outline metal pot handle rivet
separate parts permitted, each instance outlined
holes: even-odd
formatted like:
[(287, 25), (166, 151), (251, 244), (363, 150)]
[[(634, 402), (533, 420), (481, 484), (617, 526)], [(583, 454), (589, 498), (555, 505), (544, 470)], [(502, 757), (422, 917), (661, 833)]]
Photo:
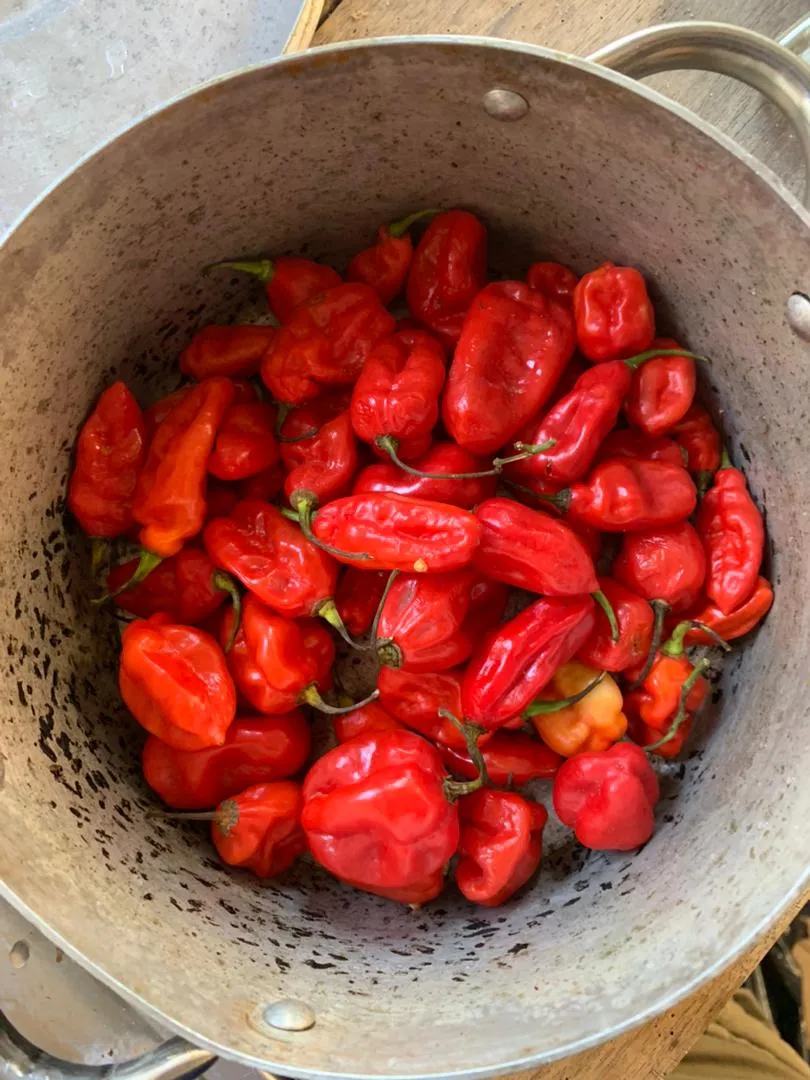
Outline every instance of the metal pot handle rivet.
[(483, 98), (483, 106), (488, 115), (494, 119), (505, 121), (513, 121), (521, 119), (528, 112), (529, 106), (528, 102), (523, 96), (516, 92), (505, 88), (496, 87), (488, 91)]
[(694, 69), (714, 72), (736, 78), (758, 90), (780, 109), (792, 124), (801, 145), (805, 164), (805, 206), (810, 208), (810, 66), (786, 49), (763, 35), (735, 26), (710, 22), (678, 22), (654, 27), (634, 33), (602, 48), (588, 58), (593, 61), (635, 78), (678, 69)]
[(286, 1031), (304, 1031), (313, 1027), (316, 1021), (315, 1011), (307, 1003), (294, 999), (282, 999), (268, 1006), (263, 1010), (262, 1017), (267, 1026)]
[(789, 298), (787, 304), (787, 321), (796, 335), (805, 341), (810, 342), (810, 298), (802, 292), (795, 292)]

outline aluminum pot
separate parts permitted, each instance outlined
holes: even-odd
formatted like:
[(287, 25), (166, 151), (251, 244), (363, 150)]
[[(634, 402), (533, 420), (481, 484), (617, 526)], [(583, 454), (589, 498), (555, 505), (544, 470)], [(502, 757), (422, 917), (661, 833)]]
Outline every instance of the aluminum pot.
[[(478, 39), (424, 38), (362, 43), (318, 50), (215, 82), (141, 121), (80, 165), (22, 219), (3, 250), (0, 458), (6, 462), (6, 510), (0, 525), (3, 682), (0, 859), (4, 896), (99, 978), (205, 1051), (177, 1041), (127, 1075), (175, 1075), (204, 1068), (211, 1051), (290, 1076), (417, 1077), (497, 1074), (583, 1049), (665, 1009), (743, 950), (808, 880), (810, 812), (807, 647), (810, 636), (810, 376), (806, 290), (810, 287), (810, 217), (767, 170), (685, 110), (598, 64), (530, 46)], [(197, 326), (244, 312), (253, 291), (248, 283), (199, 273), (206, 264), (243, 253), (301, 251), (341, 264), (382, 222), (431, 205), (471, 207), (487, 220), (496, 270), (519, 273), (539, 254), (587, 268), (608, 257), (638, 265), (649, 278), (667, 328), (713, 358), (707, 387), (768, 520), (777, 603), (763, 628), (728, 663), (695, 755), (667, 778), (656, 837), (637, 855), (587, 854), (564, 839), (552, 842), (545, 870), (523, 896), (501, 909), (479, 912), (448, 895), (417, 913), (350, 891), (307, 864), (270, 886), (224, 869), (192, 826), (153, 820), (139, 770), (140, 733), (120, 705), (115, 682), (116, 631), (108, 617), (90, 614), (87, 545), (64, 518), (64, 491), (74, 436), (93, 399), (116, 376), (148, 396), (167, 386), (180, 347)], [(808, 148), (810, 77), (802, 64), (759, 36), (705, 23), (641, 34), (600, 56), (637, 74), (672, 66), (706, 66), (738, 74), (782, 101)], [(4, 1052), (23, 1060), (29, 1049), (7, 1036)]]

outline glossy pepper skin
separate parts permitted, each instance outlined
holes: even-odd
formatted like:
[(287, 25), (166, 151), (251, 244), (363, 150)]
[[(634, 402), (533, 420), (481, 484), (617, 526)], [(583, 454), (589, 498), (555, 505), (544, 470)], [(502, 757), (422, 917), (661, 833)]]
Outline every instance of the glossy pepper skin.
[(653, 610), (647, 600), (612, 577), (601, 575), (598, 579), (599, 587), (613, 608), (619, 628), (618, 640), (614, 642), (608, 619), (603, 611), (597, 611), (594, 630), (578, 651), (577, 659), (595, 669), (619, 673), (643, 663), (651, 647), (654, 620)]
[(504, 281), (489, 284), (475, 296), (466, 318), (453, 356), (443, 400), (442, 417), (447, 431), (456, 442), (474, 454), (490, 455), (510, 440), (537, 412), (548, 399), (574, 350), (574, 330), (572, 314), (523, 283)]
[(469, 565), (480, 540), (481, 527), (477, 518), (469, 512), (454, 506), (390, 494), (371, 493), (351, 496), (331, 502), (318, 511), (313, 523), (313, 532), (318, 539), (348, 554), (339, 561), (351, 563), (363, 554), (370, 555), (363, 562), (364, 568), (423, 572), (441, 572)]
[(708, 412), (702, 405), (695, 403), (673, 428), (670, 434), (686, 454), (688, 470), (696, 476), (699, 491), (703, 491), (708, 487), (712, 477), (720, 466), (722, 453), (721, 437)]
[(588, 596), (572, 597), (548, 597), (536, 601), (510, 621), (488, 634), (471, 660), (463, 676), (461, 699), (464, 719), (492, 732), (519, 716), (549, 682), (558, 668), (573, 657), (592, 631), (595, 624), (594, 601)]
[[(734, 611), (728, 614), (723, 613), (719, 607), (708, 600), (689, 611), (690, 617), (714, 630), (724, 641), (731, 641), (744, 635), (757, 626), (767, 613), (773, 602), (773, 589), (765, 577), (759, 576), (753, 592), (747, 601)], [(704, 632), (697, 628), (692, 628), (685, 638), (686, 644), (714, 644), (711, 638)]]
[[(194, 390), (192, 383), (181, 387), (149, 406), (144, 413), (144, 421), (146, 429), (147, 443), (151, 443), (155, 432), (172, 410)], [(252, 382), (239, 379), (230, 379), (233, 392), (232, 404), (244, 404), (253, 403), (259, 400), (256, 388)]]
[(526, 883), (539, 867), (542, 856), (542, 833), (549, 816), (543, 806), (516, 793), (483, 788), (463, 798), (459, 806), (461, 831), (455, 879), (460, 892), (470, 901), (486, 907), (495, 907), (505, 902)]
[(574, 301), (574, 292), (579, 279), (574, 272), (562, 264), (551, 261), (541, 261), (532, 264), (527, 271), (526, 279), (529, 286), (567, 309), (572, 310)]
[(196, 333), (187, 347), (181, 353), (179, 365), (182, 372), (198, 382), (214, 376), (246, 378), (258, 373), (263, 355), (277, 334), (277, 328), (270, 326), (246, 325), (209, 325)]
[(227, 378), (215, 377), (196, 385), (166, 417), (156, 430), (136, 487), (133, 508), (134, 519), (141, 525), (140, 541), (143, 548), (164, 558), (176, 554), (187, 540), (199, 532), (205, 520), (205, 488), (208, 463), (217, 432), (232, 401), (234, 392), (232, 383)]
[(306, 848), (306, 841), (300, 825), (300, 817), (303, 803), (301, 786), (290, 780), (255, 785), (237, 795), (222, 802), (218, 807), (212, 823), (212, 841), (223, 861), (227, 864), (251, 871), (261, 878), (274, 877), (286, 870)]
[[(225, 587), (224, 575), (217, 581), (217, 569), (203, 549), (194, 547), (185, 547), (175, 555), (163, 561), (140, 584), (116, 594), (115, 602), (118, 607), (141, 618), (148, 618), (160, 612), (167, 614), (174, 622), (189, 625), (199, 624), (219, 610), (229, 593), (229, 589)], [(107, 577), (107, 591), (110, 595), (131, 579), (140, 561), (136, 558), (114, 568)]]
[(476, 514), (482, 526), (481, 543), (474, 553), (473, 564), (480, 572), (506, 584), (547, 596), (578, 595), (596, 591), (599, 587), (592, 559), (583, 542), (564, 522), (505, 498), (497, 497), (486, 501), (477, 508)]
[(339, 579), (335, 596), (335, 604), (339, 614), (348, 632), (355, 637), (364, 634), (370, 629), (384, 592), (389, 576), (388, 571), (366, 571), (354, 566), (347, 566)]
[(284, 494), (291, 506), (296, 507), (302, 501), (314, 507), (348, 493), (359, 463), (357, 443), (348, 412), (343, 412), (322, 425), (316, 435), (299, 443), (293, 443), (286, 446), (284, 455), (289, 471), (284, 481)]
[(317, 398), (297, 408), (290, 410), (280, 428), (281, 457), (286, 468), (292, 470), (302, 463), (322, 427), (349, 409), (351, 398), (351, 387), (338, 387), (320, 394)]
[[(628, 421), (646, 434), (654, 437), (669, 433), (686, 414), (692, 404), (696, 389), (695, 361), (689, 356), (658, 356), (648, 360), (635, 370), (625, 405), (625, 411)], [(672, 349), (681, 348), (673, 339), (662, 338), (653, 340), (651, 348)]]
[(284, 324), (261, 362), (261, 377), (277, 401), (293, 405), (300, 405), (321, 393), (324, 387), (354, 384), (373, 346), (394, 330), (395, 320), (382, 306), (375, 292), (369, 286), (358, 283), (345, 283), (335, 287), (298, 306)]
[[(390, 492), (412, 498), (418, 498), (457, 506), (468, 510), (495, 494), (497, 480), (495, 476), (436, 479), (408, 474), (392, 463), (381, 463), (367, 466), (358, 474), (353, 487), (353, 494)], [(424, 455), (410, 463), (421, 472), (445, 474), (464, 474), (489, 470), (491, 463), (489, 459), (478, 457), (454, 443), (440, 442), (434, 444)]]
[(577, 344), (584, 356), (593, 363), (626, 358), (645, 351), (650, 347), (655, 335), (654, 315), (643, 277), (634, 268), (617, 266), (607, 262), (600, 267), (584, 275), (577, 284), (574, 294), (574, 310)]
[(387, 712), (385, 708), (377, 701), (372, 701), (346, 714), (334, 717), (333, 726), (335, 737), (338, 743), (344, 743), (355, 737), (382, 731), (401, 730), (405, 727)]
[(684, 468), (662, 462), (627, 458), (609, 460), (596, 465), (587, 478), (565, 489), (565, 497), (557, 503), (571, 519), (606, 532), (623, 532), (640, 531), (681, 522), (690, 515), (696, 506), (697, 496), (694, 483)]
[(399, 221), (379, 227), (376, 243), (356, 254), (349, 263), (346, 274), (347, 280), (364, 282), (373, 288), (384, 305), (388, 305), (397, 297), (404, 287), (413, 258), (414, 249), (409, 230), (414, 223), (433, 212), (424, 211), (412, 214)]
[[(552, 778), (564, 759), (548, 746), (533, 736), (520, 732), (497, 731), (482, 742), (481, 749), (490, 783), (497, 786), (514, 785), (518, 787), (535, 780)], [(456, 746), (449, 746), (438, 743), (440, 753), (449, 770), (456, 775), (473, 780), (477, 775), (477, 769), (468, 753)]]
[(439, 397), (445, 378), (444, 349), (434, 337), (425, 331), (404, 330), (383, 339), (373, 348), (364, 365), (354, 389), (351, 402), (351, 422), (358, 437), (376, 448), (378, 439), (386, 436), (396, 440), (399, 457), (407, 461), (421, 457), (429, 446), (431, 432), (439, 417)]
[(171, 622), (160, 614), (146, 620), (135, 620), (123, 631), (119, 671), (119, 688), (124, 702), (137, 721), (150, 733), (178, 750), (197, 750), (222, 745), (236, 712), (236, 693), (223, 653), (216, 641), (203, 631)]
[(134, 397), (124, 383), (119, 381), (115, 383), (102, 394), (84, 425), (77, 440), (75, 465), (68, 488), (67, 504), (83, 531), (91, 537), (114, 538), (127, 532), (133, 525), (133, 498), (139, 473), (146, 454), (145, 427), (142, 413)]
[(205, 526), (204, 539), (206, 549), (213, 562), (233, 575), (263, 602), (278, 612), (293, 618), (319, 614), (334, 595), (337, 579), (337, 565), (332, 558), (305, 538), (296, 524), (286, 519), (277, 508), (257, 500), (243, 500), (236, 507), (229, 518), (214, 519)]
[(764, 553), (764, 527), (762, 517), (748, 490), (745, 478), (739, 470), (727, 466), (715, 474), (714, 483), (701, 502), (697, 517), (696, 526), (706, 552), (707, 568), (705, 592), (724, 614), (729, 614), (747, 601), (755, 589)]
[[(622, 693), (614, 680), (606, 675), (586, 696), (576, 703), (556, 712), (532, 716), (531, 721), (540, 737), (554, 751), (565, 758), (579, 753), (605, 750), (621, 739), (627, 728), (627, 720), (624, 714)], [(541, 693), (541, 700), (552, 700), (572, 696), (586, 688), (599, 673), (599, 669), (587, 666), (577, 661), (568, 661), (556, 671), (549, 686)]]
[(418, 732), (433, 743), (453, 748), (466, 755), (467, 750), (465, 739), (458, 727), (445, 717), (438, 715), (441, 709), (460, 719), (462, 715), (461, 692), (461, 669), (436, 673), (416, 673), (384, 666), (378, 675), (379, 704), (401, 724)]
[(225, 481), (238, 481), (257, 474), (275, 465), (280, 457), (279, 446), (275, 435), (276, 409), (270, 403), (255, 402), (248, 404), (234, 404), (227, 410), (217, 434), (213, 451), (208, 461), (208, 470), (211, 475)]
[(600, 462), (616, 458), (627, 458), (658, 461), (681, 467), (687, 467), (687, 457), (675, 439), (664, 436), (652, 437), (633, 427), (614, 431), (607, 435), (598, 450), (595, 461)]
[(423, 902), (437, 896), (443, 886), (445, 865), (457, 849), (459, 838), (458, 808), (445, 794), (446, 772), (437, 750), (421, 737), (409, 731), (387, 731), (361, 736), (331, 750), (317, 761), (305, 779), (302, 822), (311, 855), (336, 877), (368, 892), (411, 903)]
[(253, 785), (291, 777), (303, 767), (310, 755), (311, 737), (309, 725), (298, 710), (277, 717), (240, 716), (229, 726), (223, 745), (194, 751), (177, 750), (151, 735), (143, 748), (142, 765), (145, 781), (169, 807), (181, 810), (202, 810), (212, 808), (226, 798), (236, 795)]
[(275, 260), (264, 259), (220, 263), (221, 267), (234, 269), (251, 274), (256, 277), (264, 284), (270, 309), (281, 323), (288, 322), (298, 307), (311, 301), (327, 291), (341, 284), (341, 279), (338, 273), (329, 266), (301, 257), (281, 257)]
[(703, 585), (706, 573), (706, 560), (698, 534), (687, 521), (675, 525), (628, 534), (623, 539), (621, 549), (613, 564), (612, 572), (617, 581), (647, 600), (660, 599), (680, 611)]
[(462, 210), (452, 210), (436, 216), (428, 226), (417, 246), (409, 272), (406, 287), (406, 299), (413, 317), (436, 333), (451, 348), (458, 340), (465, 317), (474, 297), (485, 286), (487, 241), (485, 226), (472, 214)]
[(574, 830), (577, 839), (583, 846), (596, 850), (628, 851), (640, 846), (650, 839), (654, 830), (654, 809), (659, 797), (658, 781), (643, 750), (630, 743), (620, 743), (605, 751), (575, 755), (560, 768), (555, 778), (553, 793), (554, 808), (561, 821)]
[[(278, 715), (287, 713), (306, 700), (307, 688), (326, 689), (330, 683), (330, 670), (335, 658), (334, 642), (325, 625), (310, 619), (293, 620), (276, 614), (249, 593), (245, 598), (239, 630), (227, 655), (227, 664), (239, 693), (253, 708), (266, 715)], [(232, 629), (232, 614), (227, 612), (220, 627), (220, 640), (223, 644), (230, 638)]]

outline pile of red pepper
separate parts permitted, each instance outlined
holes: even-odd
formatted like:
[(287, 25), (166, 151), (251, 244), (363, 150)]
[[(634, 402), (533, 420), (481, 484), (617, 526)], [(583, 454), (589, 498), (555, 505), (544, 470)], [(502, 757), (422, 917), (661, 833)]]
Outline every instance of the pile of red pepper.
[[(221, 264), (261, 278), (274, 325), (209, 326), (195, 335), (180, 357), (183, 385), (144, 411), (121, 381), (104, 392), (79, 436), (67, 504), (93, 545), (94, 566), (124, 622), (119, 677), (123, 702), (149, 735), (143, 750), (144, 778), (168, 807), (211, 819), (213, 841), (223, 860), (266, 878), (282, 872), (304, 851), (338, 878), (360, 889), (416, 906), (438, 895), (451, 878), (466, 898), (490, 907), (509, 899), (539, 868), (547, 810), (521, 788), (535, 780), (553, 780), (553, 809), (585, 847), (629, 851), (651, 837), (659, 786), (649, 758), (679, 754), (707, 690), (708, 659), (689, 659), (690, 646), (726, 643), (752, 630), (771, 605), (772, 589), (761, 573), (765, 529), (742, 474), (728, 463), (710, 413), (695, 400), (697, 357), (672, 339), (655, 338), (655, 315), (640, 273), (608, 263), (582, 276), (557, 263), (535, 263), (523, 280), (487, 280), (486, 230), (472, 213), (454, 210), (417, 214), (380, 230), (376, 242), (352, 259), (345, 274), (302, 257)], [(333, 682), (336, 648), (365, 650), (377, 661), (377, 684), (363, 703), (341, 702)], [(312, 762), (312, 711), (331, 714), (335, 747)], [(138, 544), (139, 553), (104, 572), (113, 539)]]

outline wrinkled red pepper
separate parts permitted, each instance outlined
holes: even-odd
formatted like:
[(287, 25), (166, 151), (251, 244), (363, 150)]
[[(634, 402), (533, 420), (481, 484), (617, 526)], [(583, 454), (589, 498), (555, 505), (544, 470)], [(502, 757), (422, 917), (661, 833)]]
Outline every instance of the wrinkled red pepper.
[(342, 279), (332, 267), (304, 258), (292, 256), (275, 259), (247, 260), (218, 263), (220, 268), (229, 268), (248, 273), (257, 278), (264, 284), (270, 309), (281, 323), (287, 323), (297, 308), (315, 299), (328, 290), (340, 285)]
[(418, 476), (405, 472), (393, 463), (383, 463), (367, 466), (357, 476), (353, 489), (354, 494), (389, 492), (409, 497), (450, 504), (469, 510), (495, 494), (497, 480), (495, 475), (473, 477), (469, 475), (490, 470), (490, 460), (475, 456), (453, 442), (435, 443), (422, 457), (410, 463), (419, 472), (438, 475), (447, 473), (447, 478), (438, 479), (433, 476)]
[(706, 559), (697, 533), (689, 523), (684, 521), (676, 525), (628, 534), (623, 538), (621, 549), (613, 564), (612, 572), (615, 578), (627, 588), (648, 600), (662, 600), (675, 610), (683, 610), (697, 591), (703, 586), (706, 573)]
[(627, 458), (658, 461), (681, 467), (687, 467), (687, 459), (681, 448), (673, 438), (663, 436), (651, 437), (634, 428), (615, 430), (606, 436), (598, 450), (595, 461), (602, 462), (611, 459)]
[[(149, 407), (144, 413), (144, 421), (146, 429), (147, 443), (151, 443), (155, 432), (172, 410), (194, 390), (193, 384), (187, 384), (160, 399)], [(259, 400), (259, 396), (256, 386), (248, 380), (230, 379), (233, 390), (232, 405), (253, 403)]]
[(290, 470), (284, 480), (284, 493), (291, 507), (298, 513), (304, 532), (308, 534), (312, 512), (325, 502), (348, 493), (358, 466), (358, 448), (349, 413), (345, 411), (323, 425), (315, 436), (300, 443), (286, 444), (284, 456)]
[(672, 436), (687, 455), (687, 467), (695, 476), (698, 489), (701, 494), (708, 488), (713, 476), (720, 466), (722, 451), (721, 437), (708, 412), (702, 405), (695, 403), (671, 431)]
[(213, 451), (208, 461), (208, 470), (211, 475), (225, 481), (238, 481), (257, 474), (275, 465), (280, 457), (279, 446), (275, 436), (276, 410), (270, 403), (255, 402), (248, 404), (233, 404), (227, 411), (217, 433)]
[(357, 567), (349, 566), (344, 569), (338, 582), (335, 598), (335, 603), (339, 614), (349, 633), (355, 637), (365, 634), (371, 627), (389, 578), (388, 571), (367, 571)]
[(654, 315), (642, 274), (632, 268), (616, 266), (606, 261), (601, 267), (584, 275), (577, 284), (574, 294), (574, 309), (577, 343), (581, 352), (593, 363), (626, 358), (645, 351), (650, 347), (655, 335)]
[(562, 264), (551, 261), (540, 261), (532, 264), (527, 271), (526, 278), (528, 285), (535, 290), (569, 310), (573, 310), (574, 292), (579, 279), (574, 272)]
[(706, 552), (707, 568), (705, 587), (706, 594), (724, 614), (729, 614), (747, 601), (753, 592), (757, 582), (764, 552), (764, 526), (762, 517), (748, 490), (744, 475), (738, 470), (729, 466), (723, 467), (715, 474), (714, 483), (701, 502), (697, 517), (696, 526)]
[(301, 786), (291, 781), (278, 781), (253, 786), (235, 796), (220, 803), (214, 815), (212, 825), (212, 841), (222, 859), (227, 864), (251, 871), (262, 879), (276, 876), (290, 867), (296, 858), (306, 850), (306, 840), (300, 825), (300, 817), (303, 803)]
[[(759, 576), (754, 591), (747, 601), (733, 612), (725, 614), (714, 604), (708, 601), (689, 610), (690, 618), (708, 627), (725, 641), (731, 641), (744, 635), (756, 627), (768, 612), (773, 603), (773, 589), (765, 577)], [(699, 628), (693, 627), (686, 636), (686, 644), (715, 644), (715, 640)]]
[(351, 387), (338, 387), (320, 394), (317, 398), (289, 411), (280, 427), (280, 439), (282, 460), (287, 469), (293, 469), (302, 463), (302, 458), (324, 425), (349, 409), (351, 398)]
[(258, 373), (263, 355), (277, 334), (277, 328), (270, 326), (248, 325), (210, 325), (197, 332), (181, 354), (179, 365), (182, 372), (198, 382), (213, 376), (248, 377)]
[(470, 901), (486, 907), (498, 906), (515, 894), (538, 869), (542, 858), (542, 833), (549, 816), (543, 806), (516, 793), (483, 788), (461, 799), (459, 806), (461, 830), (455, 879), (460, 892)]
[(364, 282), (375, 290), (383, 304), (387, 305), (398, 296), (405, 284), (413, 258), (414, 249), (409, 230), (415, 223), (429, 216), (434, 216), (436, 211), (426, 210), (414, 213), (392, 224), (379, 226), (377, 243), (355, 255), (349, 263), (346, 275), (348, 281)]
[(160, 612), (167, 614), (174, 622), (187, 625), (195, 625), (202, 622), (218, 610), (229, 595), (237, 607), (241, 600), (234, 583), (227, 574), (217, 570), (204, 550), (194, 547), (185, 547), (175, 555), (163, 561), (144, 581), (132, 588), (122, 588), (133, 576), (140, 561), (136, 558), (115, 567), (107, 577), (107, 593), (116, 596), (116, 606), (141, 618), (148, 618)]
[[(649, 436), (658, 436), (671, 432), (677, 423), (685, 416), (692, 404), (696, 389), (695, 361), (688, 355), (678, 356), (667, 355), (652, 357), (638, 367), (634, 373), (625, 405), (625, 412), (629, 422)], [(653, 341), (651, 350), (658, 348), (669, 350), (681, 348), (674, 339), (660, 338)]]
[(597, 612), (594, 630), (578, 651), (577, 657), (581, 662), (599, 670), (620, 672), (643, 663), (650, 650), (652, 640), (654, 617), (653, 611), (647, 600), (611, 577), (601, 575), (598, 580), (599, 587), (607, 598), (615, 614), (619, 629), (617, 641), (613, 639), (612, 629), (604, 612)]
[(383, 708), (401, 724), (418, 732), (433, 743), (454, 748), (466, 754), (466, 741), (460, 729), (445, 716), (440, 716), (441, 710), (460, 718), (462, 714), (461, 697), (461, 669), (436, 673), (416, 673), (384, 666), (379, 673), (377, 686), (380, 695), (379, 701)]
[[(534, 736), (519, 732), (498, 731), (481, 742), (481, 751), (485, 764), (489, 782), (497, 786), (514, 785), (519, 787), (532, 781), (552, 778), (564, 759)], [(478, 775), (478, 770), (468, 753), (457, 745), (449, 746), (438, 742), (441, 756), (451, 772), (464, 778), (473, 779)]]
[(336, 739), (338, 743), (343, 743), (355, 737), (382, 731), (397, 730), (402, 730), (404, 726), (387, 712), (385, 708), (377, 701), (372, 701), (345, 714), (334, 718), (333, 726)]

